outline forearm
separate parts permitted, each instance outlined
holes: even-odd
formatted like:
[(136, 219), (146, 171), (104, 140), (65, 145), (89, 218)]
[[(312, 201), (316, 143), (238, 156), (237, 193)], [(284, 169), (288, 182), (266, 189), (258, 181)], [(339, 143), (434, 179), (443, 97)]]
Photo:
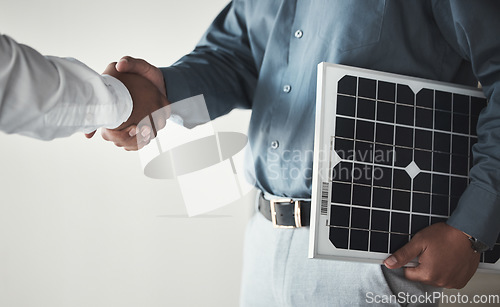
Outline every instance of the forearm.
[[(500, 22), (497, 17), (500, 12), (500, 7), (496, 1), (468, 1), (464, 0), (446, 1), (436, 1), (434, 3), (434, 11), (444, 36), (448, 39), (451, 47), (466, 60), (472, 64), (473, 71), (482, 85), (484, 94), (488, 99), (488, 105), (480, 114), (477, 127), (478, 142), (473, 149), (474, 165), (470, 172), (471, 183), (462, 196), (457, 208), (449, 220), (449, 224), (471, 235), (492, 247), (500, 231), (500, 225), (497, 221), (500, 217), (500, 72), (500, 44), (498, 40), (496, 31), (500, 26)], [(481, 22), (476, 21), (480, 15)]]
[(132, 107), (132, 102), (128, 91), (121, 82), (109, 76), (102, 76), (81, 63), (73, 59), (52, 57), (44, 57), (30, 47), (18, 44), (8, 37), (1, 35), (0, 40), (0, 130), (9, 133), (15, 133), (43, 139), (50, 139), (67, 136), (79, 131), (89, 132), (101, 127), (115, 128), (129, 117)]
[(171, 67), (161, 69), (165, 80), (167, 95), (170, 101), (174, 102), (202, 94), (206, 101), (209, 114), (212, 119), (225, 114), (236, 108), (251, 108), (251, 104), (258, 77), (258, 70), (255, 64), (249, 44), (247, 35), (242, 1), (234, 1), (223, 10), (213, 23), (199, 43), (195, 50), (181, 59)]
[[(210, 118), (213, 119), (226, 114), (235, 108), (251, 108), (251, 102), (256, 81), (255, 77), (252, 73), (248, 73), (246, 68), (237, 68), (236, 64), (232, 65), (227, 63), (224, 63), (214, 55), (206, 54), (200, 54), (196, 55), (189, 55), (176, 65), (168, 68), (161, 68), (165, 81), (168, 99), (173, 103), (172, 110), (176, 110), (174, 102), (199, 95), (203, 95), (205, 100)], [(205, 63), (199, 63), (201, 57)]]

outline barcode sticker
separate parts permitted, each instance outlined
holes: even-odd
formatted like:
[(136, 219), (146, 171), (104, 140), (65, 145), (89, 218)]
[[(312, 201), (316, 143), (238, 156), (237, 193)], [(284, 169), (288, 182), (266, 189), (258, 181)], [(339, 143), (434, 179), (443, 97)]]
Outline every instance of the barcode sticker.
[(327, 215), (328, 213), (329, 194), (329, 182), (323, 182), (322, 184), (322, 188), (321, 207), (321, 215)]

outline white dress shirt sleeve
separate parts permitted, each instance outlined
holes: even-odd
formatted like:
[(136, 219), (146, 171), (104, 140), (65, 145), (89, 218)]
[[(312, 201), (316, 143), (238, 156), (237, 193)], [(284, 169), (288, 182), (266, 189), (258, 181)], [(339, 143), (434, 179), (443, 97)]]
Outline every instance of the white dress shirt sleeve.
[(110, 128), (115, 128), (128, 119), (132, 111), (132, 99), (126, 87), (117, 79), (108, 75), (100, 75), (82, 63), (72, 58), (62, 58), (42, 55), (30, 47), (18, 43), (8, 36), (0, 35), (0, 131), (19, 134), (46, 140), (68, 136), (76, 132), (91, 132), (101, 127)]

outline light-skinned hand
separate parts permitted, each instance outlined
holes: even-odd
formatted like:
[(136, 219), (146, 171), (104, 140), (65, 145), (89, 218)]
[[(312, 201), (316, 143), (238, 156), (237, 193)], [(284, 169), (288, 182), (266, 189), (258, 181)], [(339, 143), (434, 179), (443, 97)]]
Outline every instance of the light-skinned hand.
[[(137, 150), (147, 144), (151, 139), (155, 137), (157, 131), (165, 127), (166, 120), (170, 116), (168, 107), (169, 103), (165, 95), (165, 91), (160, 91), (156, 85), (152, 83), (149, 79), (140, 74), (119, 72), (116, 68), (117, 62), (109, 64), (103, 74), (108, 74), (118, 79), (126, 86), (132, 96), (133, 104), (133, 108), (132, 113), (125, 123), (114, 129), (102, 129), (102, 135), (105, 140), (114, 142), (116, 146), (123, 147), (127, 150)], [(138, 127), (136, 126), (147, 116), (154, 121), (143, 121), (149, 123)], [(85, 135), (90, 139), (95, 133), (95, 131)], [(146, 76), (150, 77), (151, 75), (143, 71)]]

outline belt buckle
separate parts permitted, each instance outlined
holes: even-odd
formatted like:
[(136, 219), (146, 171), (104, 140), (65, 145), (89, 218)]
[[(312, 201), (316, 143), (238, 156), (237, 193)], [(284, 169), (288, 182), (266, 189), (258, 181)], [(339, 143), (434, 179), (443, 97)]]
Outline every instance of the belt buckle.
[[(302, 227), (301, 218), (300, 205), (300, 201), (296, 200), (297, 201), (293, 201), (292, 199), (272, 199), (270, 200), (270, 204), (272, 223), (274, 228), (291, 229), (295, 228)], [(278, 225), (276, 220), (276, 209), (275, 205), (278, 203), (287, 203), (291, 204), (294, 203), (294, 215), (295, 225), (288, 226), (284, 225)]]

